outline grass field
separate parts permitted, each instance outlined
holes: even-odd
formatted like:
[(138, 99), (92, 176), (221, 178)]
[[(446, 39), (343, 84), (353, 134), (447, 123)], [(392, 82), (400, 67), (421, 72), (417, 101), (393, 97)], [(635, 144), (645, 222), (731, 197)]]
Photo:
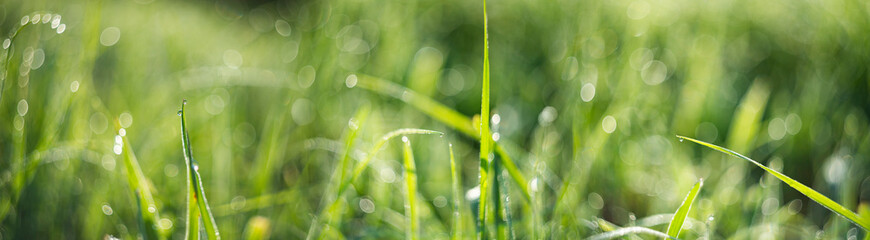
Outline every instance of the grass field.
[(0, 222), (0, 239), (515, 239), (870, 239), (870, 204), (870, 2), (858, 0), (809, 1), (686, 0), (544, 1), (329, 0), (319, 1), (13, 0), (0, 2)]

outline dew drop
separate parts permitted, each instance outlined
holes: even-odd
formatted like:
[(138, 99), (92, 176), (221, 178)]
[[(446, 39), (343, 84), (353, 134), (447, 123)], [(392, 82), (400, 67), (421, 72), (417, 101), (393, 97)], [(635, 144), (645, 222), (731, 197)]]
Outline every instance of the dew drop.
[(51, 25), (50, 25), (52, 29), (56, 29), (59, 25), (61, 20), (61, 17), (59, 15), (55, 15), (51, 22)]
[(407, 137), (408, 136), (403, 136), (402, 139), (403, 142), (408, 142), (409, 141)]
[(183, 105), (186, 105), (187, 104), (187, 100), (185, 99), (183, 99)]
[(358, 81), (358, 79), (356, 75), (352, 74), (348, 76), (345, 81), (347, 87), (350, 88), (351, 88), (355, 87)]
[(29, 16), (23, 16), (20, 23), (21, 25), (25, 25), (30, 22)]
[(62, 34), (65, 30), (66, 29), (66, 25), (64, 24), (60, 24), (57, 28), (57, 30), (56, 30), (58, 34)]
[(685, 139), (679, 138), (679, 142), (683, 142), (684, 140)]
[(183, 112), (183, 110), (179, 110), (177, 113), (178, 116), (182, 116)]
[(102, 207), (102, 211), (105, 215), (109, 216), (113, 214), (113, 210), (109, 204), (105, 203), (104, 203)]
[(11, 44), (11, 40), (7, 38), (7, 39), (4, 40), (2, 44), (3, 49), (8, 49)]

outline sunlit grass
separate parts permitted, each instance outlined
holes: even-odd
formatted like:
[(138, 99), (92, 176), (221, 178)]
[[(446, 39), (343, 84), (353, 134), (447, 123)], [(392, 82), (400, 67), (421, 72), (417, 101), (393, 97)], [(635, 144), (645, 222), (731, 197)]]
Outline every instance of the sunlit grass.
[[(870, 127), (866, 104), (866, 65), (870, 51), (863, 40), (870, 31), (864, 2), (855, 0), (811, 2), (726, 0), (709, 2), (579, 1), (534, 2), (430, 1), (391, 2), (357, 1), (272, 2), (62, 1), (31, 0), (0, 3), (0, 238), (5, 239), (271, 239), (515, 239), (802, 239), (867, 239)], [(762, 170), (675, 141), (673, 134), (688, 135), (764, 161)], [(793, 184), (770, 169), (826, 196), (796, 195)], [(180, 130), (176, 109), (180, 97), (188, 98)]]
[[(159, 211), (152, 195), (151, 183), (145, 176), (133, 151), (129, 141), (126, 136), (118, 135), (115, 140), (122, 140), (116, 144), (122, 145), (122, 156), (129, 186), (138, 204), (140, 222), (140, 232), (143, 239), (166, 239), (166, 234), (165, 229), (157, 223), (160, 219)], [(120, 129), (121, 135), (125, 129)]]
[(729, 149), (691, 138), (677, 135), (678, 138), (682, 140), (684, 139), (721, 152), (750, 162), (764, 170), (787, 184), (791, 187), (817, 203), (847, 219), (857, 225), (865, 229), (865, 231), (870, 231), (870, 219), (862, 217), (843, 206), (839, 204), (822, 194), (781, 173), (743, 155)]
[(202, 178), (199, 172), (199, 165), (192, 155), (189, 136), (184, 117), (184, 107), (188, 100), (184, 100), (178, 114), (181, 120), (182, 146), (185, 162), (185, 171), (187, 174), (188, 205), (186, 233), (187, 239), (199, 239), (199, 233), (200, 229), (199, 224), (201, 219), (208, 239), (220, 239), (220, 235), (212, 213), (209, 207), (202, 181)]
[(672, 219), (669, 224), (667, 230), (667, 235), (673, 238), (678, 238), (682, 229), (684, 223), (695, 199), (697, 197), (700, 190), (703, 185), (703, 180), (699, 180), (692, 188), (686, 196), (684, 200), (678, 209), (674, 214)]
[(406, 191), (405, 206), (406, 218), (408, 219), (408, 223), (406, 226), (406, 239), (420, 239), (420, 222), (416, 197), (418, 193), (417, 190), (417, 183), (416, 166), (410, 141), (406, 136), (402, 136), (403, 147), (403, 160), (404, 178)]

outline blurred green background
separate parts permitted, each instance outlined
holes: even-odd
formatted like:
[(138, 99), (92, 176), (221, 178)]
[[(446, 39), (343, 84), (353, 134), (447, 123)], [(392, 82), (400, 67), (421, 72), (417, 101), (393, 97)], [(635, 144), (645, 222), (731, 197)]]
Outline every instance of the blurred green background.
[[(122, 127), (152, 188), (162, 218), (158, 224), (175, 239), (184, 237), (186, 189), (178, 111), (184, 98), (192, 146), (221, 235), (226, 239), (242, 239), (259, 227), (275, 239), (303, 239), (322, 209), (344, 148), (344, 133), (357, 108), (372, 107), (352, 154), (358, 160), (384, 133), (401, 128), (423, 128), (446, 132), (444, 136), (411, 136), (418, 170), (419, 190), (426, 207), (421, 212), (424, 239), (447, 239), (452, 221), (448, 143), (454, 144), (466, 192), (478, 184), (478, 142), (402, 101), (403, 94), (392, 96), (354, 86), (365, 81), (389, 81), (471, 116), (479, 114), (483, 55), (483, 4), (479, 1), (403, 0), (252, 1), (80, 0), (13, 0), (0, 2), (0, 39), (9, 39), (24, 21), (31, 21), (2, 53), (5, 82), (0, 107), (0, 239), (98, 239), (110, 236), (135, 239), (141, 231), (136, 200), (129, 186), (115, 139)], [(822, 207), (751, 164), (693, 144), (677, 142), (676, 134), (693, 137), (736, 150), (811, 187), (854, 211), (870, 201), (870, 71), (870, 2), (858, 0), (712, 0), (706, 1), (670, 0), (563, 1), (495, 0), (488, 1), (493, 129), (528, 181), (534, 200), (526, 203), (514, 182), (507, 181), (513, 229), (518, 239), (576, 239), (602, 232), (604, 221), (621, 226), (645, 225), (664, 232), (671, 215), (700, 177), (706, 181), (682, 236), (688, 239), (856, 239), (866, 234), (862, 229)], [(342, 202), (340, 236), (352, 239), (404, 238), (401, 141), (390, 141)], [(464, 237), (475, 236), (468, 200), (464, 200)], [(373, 76), (383, 80), (355, 78), (359, 75)]]

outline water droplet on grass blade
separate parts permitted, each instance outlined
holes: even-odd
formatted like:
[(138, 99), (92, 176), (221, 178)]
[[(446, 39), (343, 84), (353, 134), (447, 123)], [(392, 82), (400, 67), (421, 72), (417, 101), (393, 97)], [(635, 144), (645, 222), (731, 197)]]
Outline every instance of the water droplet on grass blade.
[(178, 110), (177, 114), (178, 116), (182, 116), (183, 114), (183, 110)]
[(409, 141), (407, 137), (408, 136), (403, 136), (402, 138), (402, 142), (408, 142)]
[(104, 203), (101, 208), (103, 213), (108, 216), (112, 215), (113, 214), (113, 210), (109, 204), (108, 203)]
[(347, 87), (350, 88), (351, 88), (355, 87), (358, 81), (358, 79), (356, 75), (352, 74), (346, 78), (346, 82), (345, 82)]

